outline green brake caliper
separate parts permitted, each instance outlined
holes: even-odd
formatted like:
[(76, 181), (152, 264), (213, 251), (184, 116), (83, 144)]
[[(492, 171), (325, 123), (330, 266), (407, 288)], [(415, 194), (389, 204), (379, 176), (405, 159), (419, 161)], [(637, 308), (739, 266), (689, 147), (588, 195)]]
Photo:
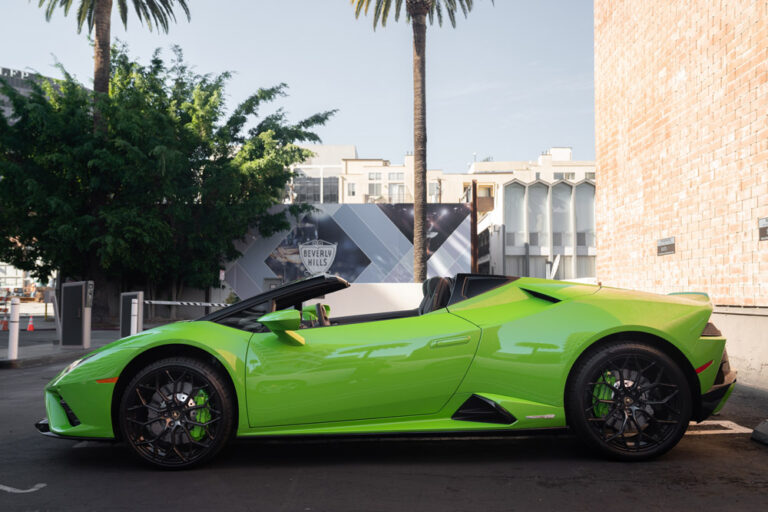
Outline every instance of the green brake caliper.
[[(211, 420), (212, 416), (209, 407), (203, 407), (196, 410), (194, 420), (200, 423), (205, 423)], [(208, 401), (208, 395), (202, 388), (194, 397), (194, 401), (196, 406), (206, 405)], [(189, 432), (191, 437), (196, 441), (201, 440), (205, 434), (205, 428), (200, 426), (194, 426)]]
[(592, 398), (593, 411), (594, 411), (597, 417), (605, 417), (610, 411), (610, 404), (602, 402), (597, 402), (600, 400), (611, 400), (613, 397), (614, 391), (613, 393), (614, 386), (617, 380), (610, 372), (605, 372), (596, 383), (593, 389)]

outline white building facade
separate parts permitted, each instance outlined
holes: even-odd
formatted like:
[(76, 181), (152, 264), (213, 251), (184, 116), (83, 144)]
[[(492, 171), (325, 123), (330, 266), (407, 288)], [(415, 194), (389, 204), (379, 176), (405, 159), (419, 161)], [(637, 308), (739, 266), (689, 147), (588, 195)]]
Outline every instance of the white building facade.
[[(554, 147), (543, 153), (534, 161), (493, 161), (473, 162), (466, 173), (448, 173), (438, 170), (427, 170), (428, 203), (468, 202), (472, 182), (477, 180), (478, 198), (479, 270), (485, 273), (565, 279), (594, 279), (596, 250), (594, 208), (595, 186), (595, 165), (593, 161), (574, 161), (569, 147)], [(295, 173), (289, 195), (289, 202), (328, 203), (413, 203), (414, 157), (407, 154), (402, 164), (393, 165), (386, 159), (359, 159), (354, 146), (318, 146), (307, 146), (316, 156), (292, 168)]]

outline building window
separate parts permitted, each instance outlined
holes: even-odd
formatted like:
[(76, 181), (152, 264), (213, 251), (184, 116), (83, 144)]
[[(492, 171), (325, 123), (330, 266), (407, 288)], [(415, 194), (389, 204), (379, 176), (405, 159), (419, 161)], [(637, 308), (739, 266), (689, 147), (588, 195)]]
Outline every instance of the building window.
[(402, 172), (391, 172), (389, 173), (388, 174), (388, 180), (391, 181), (404, 181), (404, 173)]
[(585, 174), (585, 178), (589, 180), (595, 180), (596, 178), (596, 173), (594, 172), (586, 172)]
[(428, 202), (433, 203), (440, 203), (440, 186), (438, 182), (433, 181), (428, 183)]
[(525, 256), (505, 256), (505, 266), (504, 273), (509, 276), (525, 276)]
[(493, 197), (493, 186), (491, 185), (480, 185), (482, 186), (478, 186), (478, 197)]
[(354, 197), (356, 194), (356, 183), (352, 182), (348, 183), (347, 193), (348, 197)]
[(490, 229), (486, 229), (478, 234), (478, 257), (481, 258), (489, 255), (490, 251)]
[(323, 203), (339, 203), (339, 179), (336, 177), (327, 177), (323, 179)]
[(576, 262), (576, 278), (595, 277), (595, 258), (594, 253), (590, 254), (590, 249), (594, 249), (596, 245), (595, 240), (595, 229), (594, 206), (595, 186), (589, 183), (582, 183), (575, 188), (574, 197), (574, 209), (577, 247)]
[[(564, 247), (572, 245), (571, 216), (571, 207), (572, 187), (564, 183), (556, 184), (552, 189), (552, 217), (553, 247)], [(555, 249), (556, 253), (561, 252)]]
[(577, 261), (576, 278), (589, 277), (595, 277), (596, 275), (595, 261), (596, 257), (594, 256), (578, 256)]
[(557, 180), (575, 180), (575, 173), (571, 172), (557, 172), (559, 173), (554, 173), (554, 179)]
[(369, 172), (368, 175), (368, 179), (371, 181), (377, 181), (381, 180), (381, 173), (379, 172)]
[(583, 183), (576, 187), (574, 201), (575, 224), (577, 237), (577, 247), (595, 247), (595, 229), (594, 206), (595, 186), (588, 183)]
[(388, 191), (388, 199), (390, 203), (405, 203), (405, 188), (404, 184), (400, 183), (393, 183), (389, 184)]
[(573, 278), (572, 265), (572, 256), (563, 256), (561, 255), (559, 264), (556, 270), (555, 274), (554, 279), (559, 280), (567, 280)]
[[(504, 203), (505, 243), (506, 247), (522, 247), (524, 244), (525, 229), (524, 224), (524, 209), (525, 189), (521, 184), (515, 183), (505, 186)], [(519, 273), (511, 275), (523, 275)], [(512, 268), (517, 269), (517, 267)]]
[(528, 187), (528, 202), (527, 206), (528, 220), (529, 242), (530, 246), (548, 246), (548, 226), (547, 205), (548, 187), (542, 184), (536, 184)]
[(312, 178), (304, 176), (296, 176), (293, 180), (293, 187), (294, 201), (298, 203), (320, 203), (320, 178)]
[[(321, 203), (321, 178), (317, 178), (302, 176), (295, 176), (293, 180), (293, 201), (297, 203)], [(338, 177), (327, 177), (322, 179), (322, 203), (338, 203), (339, 197), (339, 182)]]
[(369, 183), (368, 188), (368, 195), (373, 197), (377, 197), (381, 196), (381, 190), (382, 192), (381, 183)]

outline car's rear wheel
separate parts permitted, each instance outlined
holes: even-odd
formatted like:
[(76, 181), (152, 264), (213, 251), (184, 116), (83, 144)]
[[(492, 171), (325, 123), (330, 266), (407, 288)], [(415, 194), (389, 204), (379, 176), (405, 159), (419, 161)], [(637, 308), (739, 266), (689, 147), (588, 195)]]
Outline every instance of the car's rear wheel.
[(691, 400), (690, 387), (683, 371), (670, 356), (652, 345), (636, 342), (622, 342), (600, 346), (587, 354), (575, 367), (566, 394), (566, 409), (569, 426), (588, 444), (603, 454), (622, 460), (643, 460), (661, 455), (676, 445), (685, 433), (691, 416)]
[(159, 360), (141, 369), (133, 378), (125, 389), (119, 405), (119, 425), (122, 436), (135, 454), (154, 465), (165, 468), (181, 468), (200, 464), (210, 459), (220, 451), (232, 436), (234, 428), (235, 401), (230, 390), (216, 369), (211, 365), (195, 359), (184, 357), (172, 357)]

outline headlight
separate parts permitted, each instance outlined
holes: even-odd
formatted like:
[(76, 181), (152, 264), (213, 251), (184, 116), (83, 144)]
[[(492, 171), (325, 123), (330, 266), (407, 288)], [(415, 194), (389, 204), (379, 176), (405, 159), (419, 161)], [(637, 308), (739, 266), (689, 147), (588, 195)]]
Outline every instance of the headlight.
[(63, 376), (69, 373), (70, 372), (80, 364), (84, 359), (85, 358), (81, 358), (76, 360), (71, 363), (61, 372), (61, 376)]
[(82, 363), (91, 357), (93, 356), (91, 355), (87, 355), (77, 360), (76, 360), (71, 363), (61, 372), (60, 377), (62, 377), (68, 374)]

